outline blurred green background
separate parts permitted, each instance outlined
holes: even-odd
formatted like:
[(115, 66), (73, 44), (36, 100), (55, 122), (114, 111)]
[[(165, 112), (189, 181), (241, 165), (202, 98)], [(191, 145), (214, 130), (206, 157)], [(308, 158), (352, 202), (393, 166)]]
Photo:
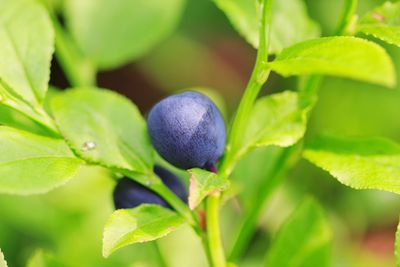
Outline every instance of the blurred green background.
[[(133, 266), (137, 267), (158, 266), (157, 248), (171, 266), (196, 267), (205, 266), (205, 259), (199, 241), (188, 228), (183, 228), (157, 242), (135, 245), (120, 250), (108, 259), (101, 258), (102, 229), (113, 208), (111, 195), (114, 183), (107, 171), (91, 167), (84, 167), (78, 176), (65, 186), (45, 195), (23, 197), (0, 195), (0, 245), (11, 267), (26, 266), (27, 260), (39, 250), (44, 251), (53, 266)], [(99, 86), (115, 90), (131, 98), (144, 113), (160, 98), (177, 91), (190, 88), (207, 88), (219, 96), (228, 118), (232, 115), (248, 79), (255, 57), (255, 51), (235, 32), (222, 12), (209, 0), (189, 0), (187, 4), (177, 30), (146, 55), (133, 63), (114, 70), (100, 73), (98, 77)], [(394, 194), (370, 190), (358, 191), (345, 187), (327, 174), (301, 159), (288, 174), (284, 182), (272, 196), (258, 225), (258, 229), (244, 260), (239, 266), (260, 266), (269, 242), (282, 222), (305, 195), (311, 194), (321, 202), (327, 214), (334, 233), (333, 260), (332, 266), (381, 267), (395, 266), (394, 254), (394, 235), (400, 212), (400, 198)], [(350, 80), (334, 78), (325, 78), (321, 88), (318, 103), (312, 114), (307, 133), (306, 140), (318, 134), (329, 133), (351, 136), (384, 136), (400, 143), (400, 87), (393, 90)], [(269, 163), (273, 161), (277, 148), (268, 148), (255, 151), (241, 162), (233, 178), (242, 189), (240, 197), (229, 201), (224, 205), (222, 227), (226, 244), (232, 240), (242, 208), (253, 198), (259, 181), (265, 178)], [(323, 35), (332, 35), (344, 2), (339, 0), (306, 0), (310, 16), (320, 24)], [(293, 79), (284, 79), (274, 74), (270, 78), (262, 94), (267, 94), (295, 88), (297, 81)], [(51, 84), (63, 88), (69, 86), (56, 61), (53, 61)], [(383, 44), (392, 57), (400, 78), (400, 48)], [(358, 15), (384, 2), (376, 0), (361, 0), (359, 4)], [(30, 266), (39, 266), (32, 261)]]

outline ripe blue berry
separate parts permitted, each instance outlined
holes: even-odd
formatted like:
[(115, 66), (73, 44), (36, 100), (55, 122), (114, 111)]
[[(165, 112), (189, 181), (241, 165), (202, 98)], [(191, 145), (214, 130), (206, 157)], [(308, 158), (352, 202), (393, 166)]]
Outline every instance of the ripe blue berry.
[(193, 92), (185, 92), (165, 98), (153, 107), (148, 116), (148, 129), (151, 141), (158, 153), (166, 160), (175, 166), (183, 169), (187, 169), (195, 167), (204, 168), (209, 165), (215, 164), (222, 155), (224, 150), (224, 146), (226, 137), (224, 121), (219, 110), (209, 98), (199, 93)]
[[(113, 193), (114, 203), (116, 209), (133, 208), (145, 203), (152, 204), (156, 204), (160, 205), (164, 207), (171, 208), (169, 204), (160, 196), (156, 193), (131, 179), (124, 177), (118, 181)], [(163, 168), (158, 166), (154, 166), (154, 171), (160, 178), (166, 186), (185, 202), (187, 202), (187, 192), (184, 186), (178, 178), (174, 174)]]

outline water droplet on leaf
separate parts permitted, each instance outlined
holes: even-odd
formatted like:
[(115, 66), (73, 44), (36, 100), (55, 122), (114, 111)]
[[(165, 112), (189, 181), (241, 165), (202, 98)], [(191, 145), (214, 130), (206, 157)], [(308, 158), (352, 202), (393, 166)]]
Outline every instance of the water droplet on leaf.
[(97, 146), (95, 142), (93, 141), (89, 141), (85, 142), (82, 146), (82, 151), (89, 151), (95, 149)]

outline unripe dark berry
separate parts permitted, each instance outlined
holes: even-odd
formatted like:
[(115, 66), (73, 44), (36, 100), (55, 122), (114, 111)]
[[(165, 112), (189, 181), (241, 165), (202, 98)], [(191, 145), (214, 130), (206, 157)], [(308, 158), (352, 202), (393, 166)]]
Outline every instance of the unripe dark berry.
[(133, 208), (145, 203), (152, 204), (157, 204), (165, 207), (169, 207), (168, 203), (157, 194), (138, 183), (129, 178), (125, 177), (118, 181), (118, 183), (114, 190), (113, 196), (114, 200), (114, 204), (116, 209), (120, 209)]
[(196, 167), (203, 168), (207, 166), (215, 164), (223, 154), (226, 136), (224, 122), (220, 112), (213, 102), (207, 97), (199, 93), (193, 92), (185, 92), (165, 98), (154, 106), (148, 116), (148, 129), (151, 141), (158, 153), (166, 160), (178, 168), (187, 169)]
[[(127, 177), (124, 177), (118, 181), (113, 193), (114, 204), (116, 209), (120, 209), (133, 208), (145, 203), (150, 204), (155, 204), (160, 205), (167, 208), (171, 208), (170, 206), (163, 198), (153, 191)], [(181, 182), (174, 174), (167, 170), (159, 166), (155, 166), (154, 171), (168, 188), (172, 191), (185, 202), (187, 202), (187, 192), (184, 185)]]

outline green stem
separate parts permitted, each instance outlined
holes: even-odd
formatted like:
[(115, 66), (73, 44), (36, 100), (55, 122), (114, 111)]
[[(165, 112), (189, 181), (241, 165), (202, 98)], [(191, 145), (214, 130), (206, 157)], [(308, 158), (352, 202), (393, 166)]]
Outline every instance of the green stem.
[[(255, 231), (256, 226), (266, 201), (273, 191), (282, 181), (284, 174), (289, 167), (293, 157), (296, 155), (301, 147), (301, 143), (284, 149), (275, 163), (271, 171), (268, 175), (268, 179), (263, 179), (262, 184), (258, 186), (259, 190), (256, 194), (256, 199), (253, 201), (254, 205), (249, 210), (249, 211), (241, 225), (236, 239), (234, 243), (233, 247), (229, 256), (229, 260), (236, 261), (242, 257)], [(313, 75), (305, 78), (303, 86), (300, 86), (300, 93), (301, 97), (300, 108), (306, 110), (306, 116), (308, 117), (317, 100), (316, 95), (322, 80), (322, 76)]]
[[(282, 179), (287, 168), (288, 163), (296, 152), (298, 150), (290, 146), (289, 148), (285, 148), (280, 157), (275, 164), (270, 175), (269, 179), (264, 179), (264, 183), (258, 187), (261, 189), (257, 192), (257, 198), (253, 203), (264, 203), (276, 186)], [(229, 259), (232, 260), (238, 260), (242, 256), (252, 237), (258, 220), (262, 211), (263, 205), (259, 204), (255, 204), (250, 210), (240, 228), (239, 233), (232, 249)], [(309, 117), (310, 113), (317, 101), (317, 92), (320, 86), (323, 77), (318, 75), (314, 75), (305, 78), (304, 85), (300, 87), (300, 108), (306, 111), (305, 117)], [(337, 35), (341, 35), (345, 34), (352, 22), (352, 19), (357, 6), (357, 0), (346, 0), (344, 11), (337, 30)]]
[(271, 20), (272, 4), (273, 0), (265, 0), (260, 3), (261, 11), (261, 19), (259, 37), (259, 48), (257, 54), (256, 62), (248, 84), (243, 95), (230, 131), (228, 138), (228, 142), (225, 156), (222, 160), (220, 168), (220, 175), (224, 177), (228, 177), (233, 169), (234, 162), (235, 162), (242, 137), (243, 129), (253, 105), (262, 87), (266, 81), (270, 73), (270, 69), (267, 67), (268, 59), (268, 50), (270, 42), (270, 30)]
[[(236, 162), (237, 153), (241, 142), (242, 129), (246, 122), (253, 105), (262, 87), (268, 78), (270, 71), (267, 67), (268, 57), (268, 50), (270, 42), (270, 32), (272, 5), (273, 0), (264, 0), (260, 2), (261, 18), (259, 37), (259, 47), (256, 62), (250, 79), (238, 108), (228, 139), (227, 150), (226, 148), (225, 156), (221, 162), (219, 175), (228, 178), (233, 168), (234, 162)], [(212, 263), (212, 267), (226, 267), (226, 260), (220, 234), (219, 221), (219, 210), (220, 194), (215, 194), (208, 197), (206, 201), (206, 214), (207, 236)]]
[(339, 21), (339, 23), (335, 32), (335, 35), (346, 35), (347, 31), (348, 31), (353, 19), (353, 16), (356, 10), (358, 2), (358, 0), (345, 0), (343, 11), (341, 18)]
[(55, 53), (59, 63), (60, 63), (71, 85), (75, 87), (82, 86), (94, 86), (96, 83), (96, 69), (94, 65), (84, 56), (78, 48), (76, 44), (60, 24), (56, 17), (52, 14), (52, 20), (56, 35), (55, 42), (56, 49)]
[(283, 149), (276, 161), (272, 169), (261, 182), (258, 186), (258, 190), (256, 191), (254, 200), (252, 201), (253, 205), (245, 216), (246, 216), (240, 227), (232, 249), (229, 256), (229, 260), (234, 262), (238, 260), (242, 257), (252, 238), (259, 218), (268, 199), (276, 188), (281, 182), (283, 180), (284, 174), (287, 170), (289, 166), (294, 154), (298, 153), (298, 149), (299, 145)]
[(206, 201), (207, 219), (206, 223), (207, 237), (209, 246), (209, 250), (213, 267), (226, 267), (226, 261), (222, 244), (220, 229), (219, 224), (219, 208), (220, 194), (218, 193), (209, 196)]
[(212, 266), (213, 262), (211, 255), (211, 252), (207, 236), (207, 233), (204, 231), (202, 231), (201, 234), (201, 239), (205, 255), (207, 259), (209, 265)]

